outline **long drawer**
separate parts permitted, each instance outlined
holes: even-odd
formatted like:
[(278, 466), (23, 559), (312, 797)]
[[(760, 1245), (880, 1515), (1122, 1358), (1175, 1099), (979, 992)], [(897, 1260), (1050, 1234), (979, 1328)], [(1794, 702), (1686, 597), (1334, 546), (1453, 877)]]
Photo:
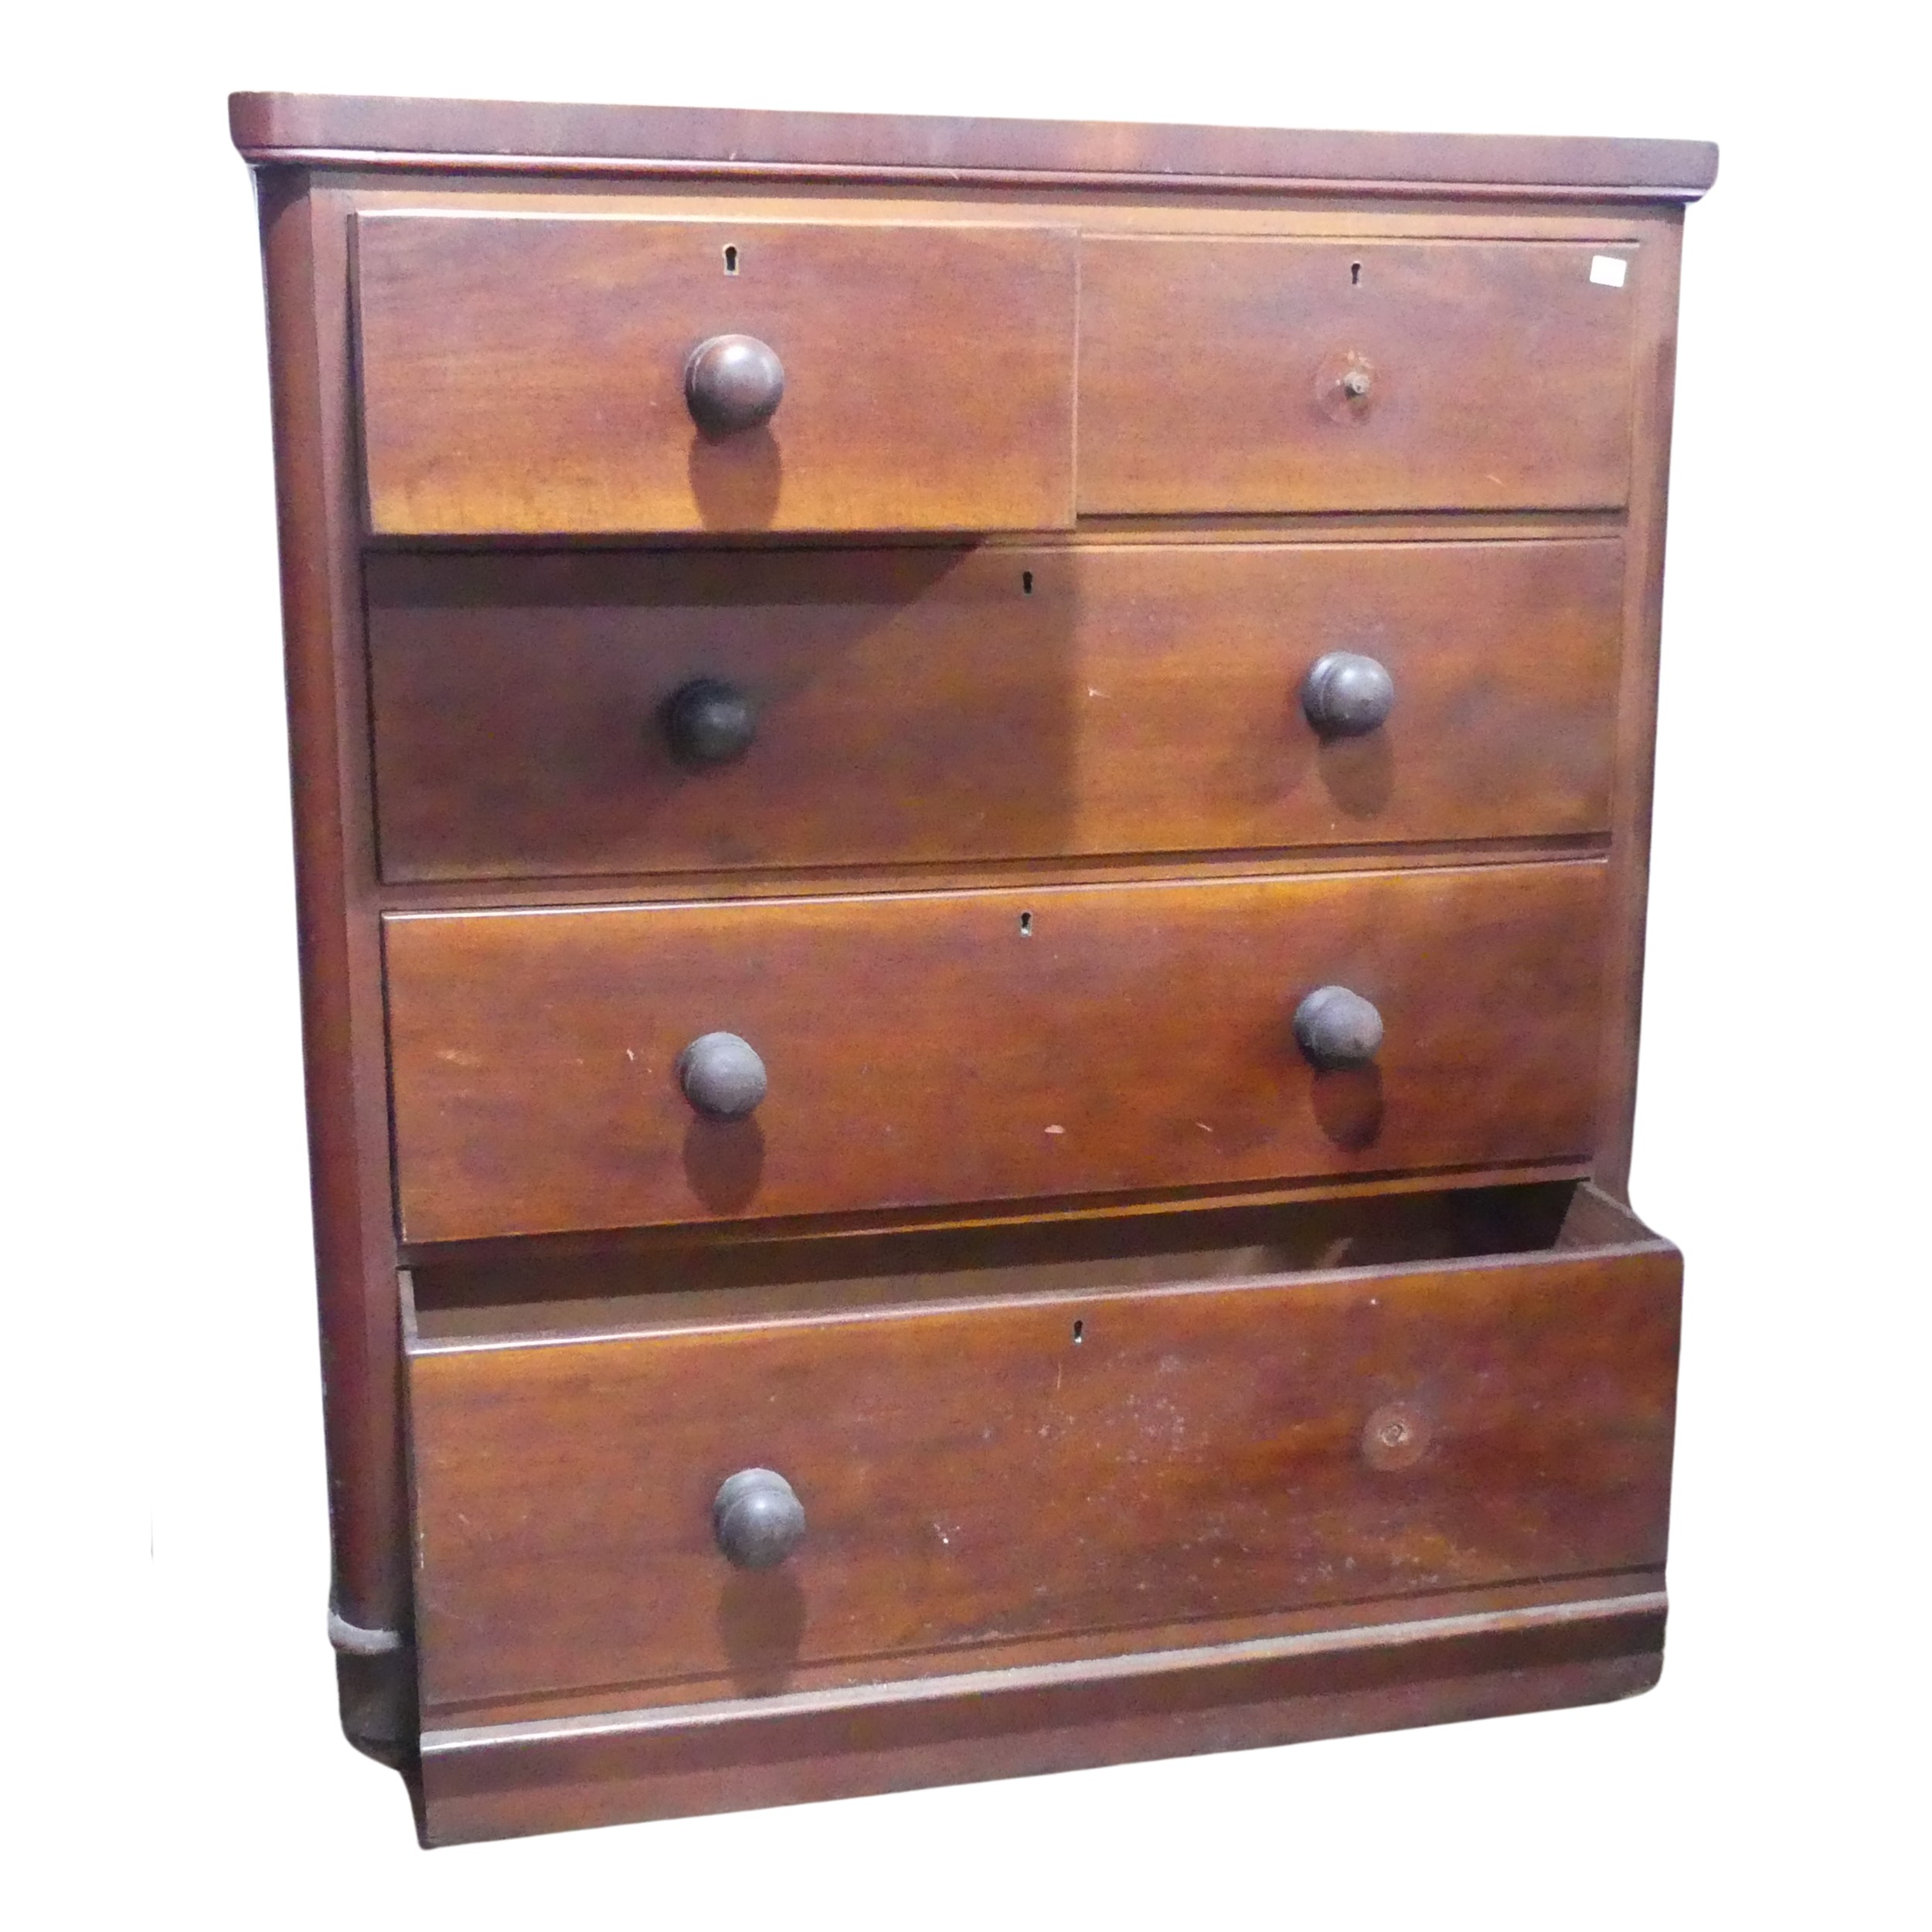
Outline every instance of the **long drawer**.
[[(420, 881), (1390, 842), (1600, 832), (1607, 825), (1621, 616), (1623, 546), (1604, 539), (1546, 542), (1125, 546), (522, 556), (376, 556), (369, 562), (369, 635), (382, 865), (387, 878)], [(1381, 726), (1352, 733), (1318, 730), (1301, 694), (1311, 668), (1332, 652), (1373, 658), (1393, 681), (1393, 705)], [(686, 704), (706, 689), (730, 730), (696, 736)]]
[[(420, 1316), (409, 1361), (421, 1680), (426, 1709), (450, 1716), (494, 1703), (593, 1693), (597, 1704), (717, 1696), (961, 1668), (1051, 1639), (1160, 1631), (1162, 1643), (1212, 1641), (1235, 1621), (1339, 1604), (1543, 1580), (1655, 1568), (1664, 1559), (1681, 1268), (1675, 1252), (1599, 1197), (1583, 1198), (1592, 1226), (1518, 1234), (1519, 1252), (1309, 1270), (1263, 1219), (1204, 1235), (1195, 1216), (1161, 1216), (1168, 1247), (1082, 1263), (1063, 1238), (1059, 1260), (940, 1270), (921, 1281), (818, 1281), (815, 1295), (859, 1305), (782, 1320), (734, 1320), (729, 1293), (710, 1319), (688, 1293), (658, 1315), (648, 1292), (561, 1312), (497, 1306)], [(733, 1567), (713, 1507), (728, 1478), (764, 1471), (791, 1492), (790, 1553), (764, 1570)], [(890, 1304), (913, 1287), (957, 1298), (922, 1307)]]
[[(384, 924), (401, 1233), (412, 1243), (556, 1231), (1582, 1158), (1593, 1142), (1606, 871), (1599, 860), (1353, 875), (538, 911), (390, 915)], [(679, 1063), (688, 1047), (719, 1032), (736, 1036), (763, 1062), (764, 1097), (740, 1118), (697, 1111)], [(1308, 994), (1338, 985), (1377, 1009), (1382, 1043), (1366, 1064), (1315, 1066), (1293, 1025)]]

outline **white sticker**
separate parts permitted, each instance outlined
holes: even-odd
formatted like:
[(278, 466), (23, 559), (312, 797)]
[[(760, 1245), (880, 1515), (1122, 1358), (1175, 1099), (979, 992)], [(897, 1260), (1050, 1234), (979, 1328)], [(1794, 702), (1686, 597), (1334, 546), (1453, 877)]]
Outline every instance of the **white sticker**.
[(1602, 255), (1593, 256), (1590, 265), (1589, 279), (1591, 283), (1614, 287), (1621, 287), (1624, 285), (1628, 264), (1625, 258)]

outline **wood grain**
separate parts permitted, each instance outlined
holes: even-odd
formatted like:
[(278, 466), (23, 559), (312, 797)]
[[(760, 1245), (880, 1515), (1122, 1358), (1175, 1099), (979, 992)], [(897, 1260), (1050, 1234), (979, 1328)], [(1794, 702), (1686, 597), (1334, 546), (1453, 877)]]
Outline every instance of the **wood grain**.
[(583, 170), (607, 176), (711, 173), (768, 179), (927, 179), (957, 187), (988, 179), (1056, 175), (1171, 192), (1194, 185), (1344, 187), (1399, 192), (1417, 186), (1459, 186), (1478, 193), (1588, 194), (1591, 198), (1696, 199), (1715, 179), (1717, 149), (1702, 141), (1243, 129), (1038, 121), (240, 93), (230, 97), (230, 131), (238, 148), (253, 163), (535, 174)]
[[(1594, 1107), (1604, 866), (1591, 861), (1378, 875), (511, 913), (393, 916), (385, 921), (400, 1213), (412, 1243), (687, 1221), (1546, 1158), (1587, 1152)], [(1331, 981), (1348, 984), (1382, 1009), (1388, 1035), (1374, 1068), (1317, 1077), (1293, 1042), (1289, 1019), (1302, 994)], [(749, 1120), (701, 1121), (679, 1090), (673, 1066), (688, 1042), (716, 1029), (742, 1034), (766, 1059), (771, 1091)]]
[[(356, 221), (356, 305), (370, 529), (376, 533), (461, 535), (1056, 527), (1070, 521), (1075, 240), (1071, 230), (632, 219), (508, 219), (402, 213), (361, 214)], [(778, 352), (786, 372), (784, 400), (765, 428), (713, 438), (695, 427), (682, 390), (686, 356), (702, 339), (734, 332), (756, 335)]]
[[(369, 561), (369, 620), (383, 873), (403, 882), (1036, 857), (1590, 834), (1607, 825), (1618, 656), (1622, 546), (1602, 539), (1568, 542), (1134, 546), (519, 556), (377, 555)], [(1323, 742), (1303, 716), (1297, 693), (1308, 665), (1332, 648), (1369, 651), (1390, 668), (1398, 696), (1391, 722), (1369, 737)], [(699, 676), (730, 681), (757, 707), (757, 739), (735, 763), (697, 770), (679, 762), (658, 720), (671, 693)]]
[[(1589, 279), (1599, 252), (1624, 261), (1632, 284), (1646, 272), (1638, 250), (1546, 242), (1302, 241), (1087, 236), (1081, 257), (1079, 504), (1082, 512), (1604, 508), (1624, 503), (1630, 482), (1633, 286), (1604, 287)], [(1337, 393), (1352, 359), (1370, 383), (1359, 406)]]
[[(344, 386), (346, 233), (339, 209), (287, 177), (264, 184), (259, 208), (267, 291), (291, 773), (305, 1083), (328, 1471), (332, 1605), (352, 1624), (400, 1632), (409, 1624), (410, 1602), (393, 1219), (378, 927), (369, 902), (375, 882), (366, 674), (362, 671), (350, 427)], [(414, 1729), (409, 1658), (338, 1658), (343, 1723), (358, 1744), (387, 1753)]]
[(1682, 214), (1672, 209), (1651, 216), (1645, 250), (1651, 270), (1638, 290), (1634, 485), (1628, 514), (1622, 681), (1618, 696), (1607, 960), (1611, 964), (1604, 1019), (1601, 1125), (1594, 1174), (1601, 1185), (1615, 1197), (1627, 1197), (1633, 1139), (1642, 1007), (1653, 781), (1662, 639), (1665, 529), (1675, 364)]
[[(979, 1643), (1185, 1621), (1662, 1563), (1677, 1343), (1678, 1264), (1668, 1251), (1546, 1257), (1223, 1286), (1069, 1294), (590, 1342), (449, 1348), (410, 1360), (421, 1683), (430, 1711), (546, 1689), (683, 1683), (725, 1696), (782, 1690), (794, 1668), (849, 1663), (855, 1679), (913, 1673)], [(806, 1542), (777, 1571), (735, 1572), (715, 1549), (709, 1506), (724, 1476), (753, 1465), (781, 1471), (805, 1503)]]

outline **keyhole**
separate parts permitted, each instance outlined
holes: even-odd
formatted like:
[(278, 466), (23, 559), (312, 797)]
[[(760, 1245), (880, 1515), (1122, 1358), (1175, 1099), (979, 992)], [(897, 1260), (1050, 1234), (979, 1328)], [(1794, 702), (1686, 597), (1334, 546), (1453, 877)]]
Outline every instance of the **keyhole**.
[(736, 275), (739, 271), (739, 250), (736, 245), (726, 245), (723, 250), (724, 271), (727, 275)]
[(1032, 916), (1029, 910), (1021, 913), (1019, 918), (1019, 932), (1022, 937), (1031, 937)]
[(1077, 1319), (1073, 1325), (1072, 1340), (1074, 1345), (1080, 1345), (1083, 1341), (1083, 1320)]
[(1032, 571), (1027, 570), (1022, 572), (1022, 581), (1023, 594), (1032, 595), (1034, 589), (1034, 577)]
[(1359, 260), (1351, 264), (1351, 276), (1352, 285), (1359, 285), (1361, 281), (1362, 264)]

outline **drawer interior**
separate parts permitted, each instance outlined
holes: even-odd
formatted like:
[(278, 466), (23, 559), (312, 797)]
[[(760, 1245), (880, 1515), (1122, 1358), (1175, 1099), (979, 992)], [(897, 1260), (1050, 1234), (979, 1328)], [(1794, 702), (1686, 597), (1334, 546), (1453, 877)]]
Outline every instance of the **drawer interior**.
[(1201, 1210), (1183, 1210), (880, 1234), (824, 1234), (777, 1239), (702, 1239), (683, 1231), (615, 1250), (560, 1254), (493, 1251), (488, 1258), (437, 1260), (414, 1267), (410, 1277), (412, 1340), (419, 1350), (478, 1341), (660, 1330), (1019, 1296), (1121, 1292), (1349, 1269), (1401, 1267), (1499, 1257), (1607, 1250), (1655, 1240), (1631, 1213), (1584, 1182), (1560, 1182)]

